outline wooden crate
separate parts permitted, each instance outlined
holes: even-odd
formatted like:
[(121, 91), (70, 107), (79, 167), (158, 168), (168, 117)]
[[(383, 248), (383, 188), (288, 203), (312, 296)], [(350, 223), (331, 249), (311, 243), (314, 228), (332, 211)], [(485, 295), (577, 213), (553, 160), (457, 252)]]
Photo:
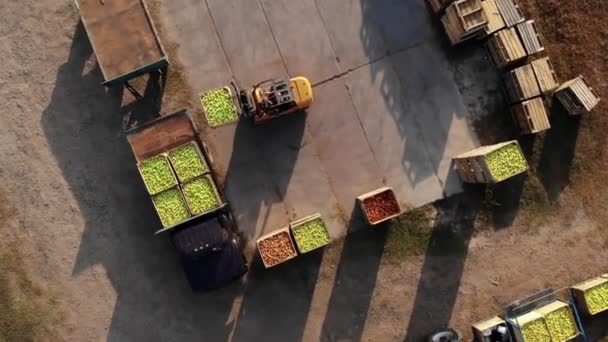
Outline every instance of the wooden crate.
[(542, 98), (541, 97), (537, 97), (512, 106), (512, 115), (522, 134), (533, 134), (550, 128), (549, 114)]
[(484, 334), (483, 336), (485, 330), (492, 329), (502, 324), (506, 326), (506, 321), (497, 316), (491, 318), (477, 323), (472, 326), (473, 335), (476, 341), (484, 341)]
[(544, 47), (542, 41), (538, 32), (535, 25), (534, 20), (528, 20), (516, 25), (516, 29), (519, 36), (528, 56), (544, 51)]
[(427, 0), (430, 6), (435, 14), (439, 14), (443, 12), (443, 11), (448, 5), (454, 1), (455, 0)]
[(496, 0), (497, 8), (507, 28), (508, 27), (512, 27), (519, 23), (525, 21), (524, 17), (517, 1), (518, 0)]
[(520, 153), (524, 156), (518, 143), (516, 140), (514, 140), (492, 145), (482, 146), (468, 152), (459, 155), (453, 158), (457, 172), (463, 181), (467, 183), (474, 183), (491, 184), (499, 182), (491, 173), (486, 160), (486, 155), (510, 144), (515, 144), (520, 149)]
[(566, 82), (555, 90), (554, 95), (566, 109), (570, 115), (579, 115), (583, 113), (588, 113), (599, 103), (600, 99), (592, 88), (587, 83), (583, 76), (579, 74), (579, 76)]
[(488, 48), (493, 59), (496, 65), (501, 68), (525, 58), (527, 55), (523, 45), (514, 27), (496, 32), (488, 41)]
[(554, 342), (563, 342), (571, 340), (575, 338), (579, 335), (578, 327), (575, 320), (572, 310), (571, 306), (567, 303), (560, 300), (556, 300), (552, 302), (534, 310), (536, 312), (545, 317), (551, 313), (564, 308), (567, 308), (571, 322), (575, 325), (576, 333), (569, 337), (564, 340), (560, 341), (556, 340), (552, 335)]
[(584, 282), (571, 287), (571, 289), (575, 297), (578, 308), (586, 314), (589, 315), (596, 315), (600, 313), (604, 312), (608, 310), (607, 308), (598, 312), (592, 313), (587, 304), (585, 295), (586, 291), (601, 285), (608, 283), (608, 274), (604, 274), (604, 275), (594, 278), (588, 280)]
[[(256, 240), (256, 245), (261, 259), (266, 269), (283, 263), (294, 258), (298, 255), (296, 245), (291, 235), (289, 226), (287, 226), (271, 232), (262, 236)], [(283, 260), (275, 264), (269, 264), (267, 260), (265, 260), (262, 253), (260, 249), (260, 242), (275, 235), (279, 234), (285, 232), (288, 237), (293, 249), (293, 253), (292, 253)]]
[(549, 57), (544, 57), (539, 59), (538, 59), (531, 62), (532, 67), (538, 84), (540, 89), (541, 93), (546, 94), (551, 92), (557, 88), (559, 84), (557, 77)]
[(449, 5), (446, 9), (445, 14), (442, 16), (441, 21), (452, 45), (455, 45), (463, 41), (471, 38), (482, 33), (487, 22), (480, 0), (457, 0)]
[(487, 19), (487, 23), (485, 27), (485, 31), (486, 35), (491, 34), (505, 28), (505, 23), (499, 11), (495, 0), (482, 0), (481, 2), (483, 10), (485, 14)]
[(503, 77), (505, 87), (510, 103), (517, 103), (542, 95), (532, 67), (529, 63), (525, 65), (507, 72)]
[(529, 312), (514, 318), (509, 318), (507, 321), (509, 325), (514, 329), (512, 329), (513, 333), (514, 341), (519, 342), (524, 342), (524, 338), (522, 333), (522, 329), (525, 325), (534, 321), (540, 320), (546, 325), (544, 318), (542, 315), (534, 311)]
[[(401, 207), (396, 197), (392, 188), (388, 187), (382, 187), (364, 194), (357, 197), (357, 201), (361, 210), (365, 217), (368, 224), (372, 225), (376, 225), (396, 217), (400, 215), (401, 211)], [(380, 220), (376, 221), (371, 221), (368, 215), (367, 211), (365, 207), (364, 201), (369, 198), (385, 192), (390, 193), (391, 196), (399, 209), (397, 213), (388, 216)]]

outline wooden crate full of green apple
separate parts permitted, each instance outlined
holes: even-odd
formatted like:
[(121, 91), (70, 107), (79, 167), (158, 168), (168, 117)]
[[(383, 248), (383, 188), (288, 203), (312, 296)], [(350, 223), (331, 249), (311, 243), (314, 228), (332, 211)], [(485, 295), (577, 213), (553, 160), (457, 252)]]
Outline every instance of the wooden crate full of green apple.
[(201, 94), (201, 101), (208, 123), (211, 127), (215, 127), (236, 122), (238, 119), (238, 115), (232, 93), (229, 87), (225, 86), (207, 91)]
[(578, 305), (582, 311), (589, 315), (596, 315), (604, 312), (608, 312), (608, 273), (597, 277), (574, 286), (571, 288), (577, 301)]
[(331, 241), (331, 239), (324, 222), (320, 214), (316, 212), (316, 214), (308, 216), (290, 223), (290, 228), (299, 252), (303, 254), (325, 246)]
[(501, 182), (524, 172), (528, 171), (528, 164), (524, 155), (517, 141), (513, 140), (493, 145), (483, 146), (457, 156), (453, 158), (458, 174), (463, 181), (469, 183), (485, 183), (489, 184)]

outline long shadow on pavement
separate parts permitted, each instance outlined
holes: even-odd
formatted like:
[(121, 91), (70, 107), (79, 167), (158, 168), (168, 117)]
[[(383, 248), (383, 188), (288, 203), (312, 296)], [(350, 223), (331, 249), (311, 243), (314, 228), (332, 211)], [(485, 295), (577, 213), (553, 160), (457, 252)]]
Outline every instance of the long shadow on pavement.
[(190, 290), (180, 265), (167, 237), (152, 235), (160, 224), (136, 167), (130, 148), (122, 132), (121, 113), (122, 90), (106, 91), (101, 84), (102, 78), (98, 68), (86, 73), (93, 53), (81, 23), (76, 28), (68, 61), (59, 68), (51, 100), (42, 117), (43, 132), (71, 191), (77, 202), (85, 223), (84, 230), (73, 270), (74, 277), (94, 279), (97, 271), (91, 268), (98, 264), (102, 266), (115, 292), (116, 300), (107, 337), (109, 341), (139, 340), (144, 341), (170, 341), (199, 340), (204, 336), (210, 340), (225, 340), (231, 330), (227, 320), (239, 285), (213, 293), (195, 296)]
[[(321, 341), (357, 341), (361, 340), (373, 294), (388, 232), (388, 223), (372, 228), (358, 230), (346, 236), (332, 292), (322, 330)], [(351, 222), (358, 222), (363, 220), (361, 211), (356, 207), (351, 217)]]
[(417, 289), (413, 310), (406, 331), (405, 341), (421, 341), (435, 330), (447, 327), (449, 323), (458, 293), (468, 251), (468, 246), (474, 230), (474, 223), (481, 206), (481, 194), (471, 191), (470, 193), (456, 196), (450, 199), (436, 203), (438, 218), (430, 239)]

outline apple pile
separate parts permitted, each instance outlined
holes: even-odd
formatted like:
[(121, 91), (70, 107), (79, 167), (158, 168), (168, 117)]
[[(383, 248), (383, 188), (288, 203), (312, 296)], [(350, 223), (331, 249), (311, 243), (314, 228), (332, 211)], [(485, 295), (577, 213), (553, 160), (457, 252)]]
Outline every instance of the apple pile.
[(152, 197), (153, 202), (159, 216), (164, 227), (166, 227), (174, 225), (190, 217), (188, 209), (179, 189), (173, 188), (162, 192)]
[(197, 147), (194, 142), (192, 142), (172, 150), (169, 154), (169, 158), (180, 181), (185, 181), (201, 175), (206, 171), (207, 171), (201, 155)]
[(295, 248), (292, 242), (288, 231), (283, 231), (270, 236), (262, 240), (258, 241), (258, 249), (266, 267), (271, 267), (290, 259), (297, 255)]
[(182, 185), (183, 192), (191, 212), (195, 215), (209, 211), (218, 207), (219, 205), (218, 197), (210, 178), (208, 177), (203, 177), (188, 182)]
[(169, 163), (164, 155), (158, 155), (137, 164), (143, 179), (150, 194), (156, 194), (177, 184), (175, 177)]
[(367, 198), (363, 200), (363, 206), (368, 218), (371, 224), (379, 221), (385, 218), (399, 213), (400, 209), (399, 205), (392, 191), (388, 190)]
[(568, 308), (564, 307), (546, 315), (545, 320), (549, 331), (553, 341), (560, 342), (565, 341), (573, 337), (577, 334), (577, 329)]
[(202, 94), (201, 99), (204, 111), (205, 111), (209, 125), (213, 127), (236, 121), (238, 118), (234, 104), (229, 89), (222, 87), (208, 91)]
[(545, 322), (542, 318), (536, 320), (525, 324), (522, 328), (522, 332), (525, 342), (546, 342), (551, 341), (551, 336)]
[(526, 160), (517, 144), (512, 143), (490, 153), (486, 156), (486, 160), (490, 172), (497, 182), (499, 182), (527, 170), (528, 166)]
[(608, 283), (604, 283), (588, 290), (584, 294), (587, 305), (591, 314), (595, 314), (604, 310), (608, 309)]
[(330, 237), (328, 232), (322, 219), (319, 217), (317, 218), (303, 223), (292, 228), (293, 235), (297, 246), (300, 253), (306, 253), (308, 252), (326, 245), (330, 242)]

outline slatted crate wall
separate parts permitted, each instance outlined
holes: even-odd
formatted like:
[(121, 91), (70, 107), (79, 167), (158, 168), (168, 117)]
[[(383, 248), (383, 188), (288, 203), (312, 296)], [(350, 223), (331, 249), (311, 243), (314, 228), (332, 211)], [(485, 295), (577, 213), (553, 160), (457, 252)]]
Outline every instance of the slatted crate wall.
[(557, 77), (549, 57), (545, 57), (538, 59), (531, 62), (532, 67), (539, 86), (540, 90), (543, 94), (549, 93), (556, 89), (559, 85)]
[(544, 51), (544, 47), (542, 41), (538, 32), (535, 25), (534, 20), (529, 20), (516, 25), (517, 32), (526, 51), (527, 55), (532, 55)]
[(522, 134), (533, 134), (550, 128), (549, 114), (542, 98), (541, 97), (537, 97), (512, 106), (512, 115)]
[(487, 24), (485, 28), (486, 35), (491, 34), (505, 28), (505, 23), (499, 11), (495, 0), (481, 0), (482, 7), (487, 17)]
[(491, 55), (495, 63), (498, 67), (504, 67), (525, 58), (527, 55), (523, 45), (514, 27), (496, 32), (488, 41), (488, 47)]
[(482, 33), (487, 21), (485, 14), (482, 8), (480, 0), (457, 0), (449, 5), (441, 19), (443, 25), (452, 45), (455, 45), (463, 41)]
[(504, 82), (508, 97), (511, 103), (516, 103), (542, 95), (534, 73), (533, 68), (529, 63), (525, 65), (507, 72), (503, 77)]
[(506, 27), (512, 27), (519, 23), (526, 21), (519, 6), (517, 0), (496, 0), (496, 4), (499, 11), (505, 23)]

